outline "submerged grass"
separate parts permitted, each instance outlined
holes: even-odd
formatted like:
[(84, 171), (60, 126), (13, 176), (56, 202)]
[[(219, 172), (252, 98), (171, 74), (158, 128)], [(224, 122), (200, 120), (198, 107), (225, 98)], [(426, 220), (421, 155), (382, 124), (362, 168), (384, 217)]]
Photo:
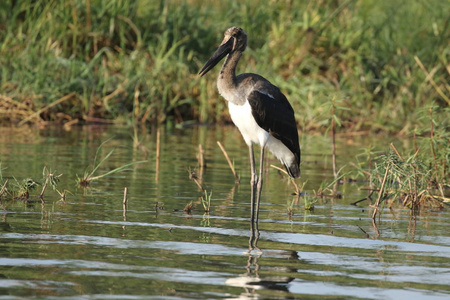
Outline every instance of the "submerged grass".
[[(305, 130), (326, 130), (329, 125), (330, 99), (342, 99), (340, 120), (343, 131), (359, 130), (397, 132), (407, 135), (416, 127), (423, 127), (419, 108), (433, 104), (443, 109), (449, 105), (449, 7), (445, 1), (374, 1), (240, 1), (156, 1), (148, 0), (132, 1), (6, 0), (0, 2), (0, 86), (0, 119), (4, 122), (74, 122), (97, 122), (104, 119), (130, 123), (229, 122), (223, 99), (219, 98), (213, 79), (199, 79), (196, 72), (216, 47), (224, 30), (231, 26), (242, 26), (249, 35), (249, 46), (237, 71), (260, 73), (279, 86), (288, 97), (293, 105), (299, 125)], [(446, 120), (442, 112), (436, 111), (436, 119)]]

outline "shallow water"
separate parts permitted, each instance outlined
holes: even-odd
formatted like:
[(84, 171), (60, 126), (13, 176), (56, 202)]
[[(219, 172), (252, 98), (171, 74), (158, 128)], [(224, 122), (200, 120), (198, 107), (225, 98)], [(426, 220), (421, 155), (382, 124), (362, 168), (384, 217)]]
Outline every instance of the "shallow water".
[[(143, 147), (133, 148), (132, 129), (100, 126), (89, 126), (65, 131), (54, 127), (41, 130), (0, 128), (0, 156), (3, 181), (8, 178), (12, 189), (17, 182), (28, 177), (42, 183), (42, 170), (45, 165), (57, 174), (63, 173), (58, 189), (69, 189), (66, 201), (60, 201), (57, 193), (48, 188), (42, 205), (39, 200), (40, 186), (30, 194), (31, 201), (2, 198), (0, 214), (0, 300), (28, 297), (67, 299), (223, 299), (359, 298), (364, 299), (448, 299), (450, 295), (450, 215), (449, 211), (424, 211), (411, 218), (409, 209), (384, 210), (378, 223), (379, 237), (372, 224), (370, 208), (366, 202), (354, 207), (350, 203), (365, 197), (364, 182), (342, 184), (338, 186), (342, 199), (324, 199), (317, 202), (313, 211), (305, 211), (302, 197), (290, 216), (288, 209), (294, 199), (292, 184), (274, 168), (267, 168), (261, 201), (259, 250), (248, 253), (250, 204), (249, 172), (247, 148), (234, 127), (217, 129), (204, 127), (161, 132), (159, 164), (156, 160), (156, 133), (138, 132)], [(301, 141), (303, 159), (301, 183), (307, 181), (304, 192), (311, 193), (324, 183), (332, 181), (330, 140), (322, 137), (302, 136)], [(102, 157), (115, 148), (113, 153), (97, 172), (101, 174), (132, 161), (148, 161), (93, 182), (87, 190), (78, 186), (76, 181), (93, 162), (99, 144), (111, 138), (100, 150)], [(361, 138), (340, 138), (338, 145), (339, 166), (355, 161), (357, 156), (371, 141)], [(210, 214), (205, 214), (199, 199), (203, 194), (189, 177), (189, 170), (195, 170), (212, 197)], [(241, 184), (235, 186), (233, 176), (217, 144), (218, 139), (225, 146), (241, 178)], [(203, 145), (207, 165), (202, 174), (198, 169), (196, 157), (199, 143)], [(122, 202), (124, 187), (128, 187), (128, 203), (125, 211)], [(192, 201), (196, 206), (190, 215), (183, 208)], [(273, 157), (269, 163), (280, 166)]]

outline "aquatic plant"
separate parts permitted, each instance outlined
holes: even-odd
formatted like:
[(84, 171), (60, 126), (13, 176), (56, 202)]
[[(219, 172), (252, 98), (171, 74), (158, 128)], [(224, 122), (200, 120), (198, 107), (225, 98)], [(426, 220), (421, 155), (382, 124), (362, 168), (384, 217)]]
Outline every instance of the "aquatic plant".
[(212, 194), (212, 190), (208, 195), (208, 191), (206, 190), (204, 190), (204, 195), (201, 196), (201, 202), (206, 213), (208, 213), (210, 212), (211, 200)]
[(15, 188), (13, 191), (14, 198), (22, 199), (27, 200), (30, 198), (30, 192), (36, 189), (38, 185), (40, 185), (41, 184), (35, 181), (35, 180), (31, 178), (27, 178), (20, 181), (18, 181), (15, 177), (14, 179), (15, 183), (14, 184)]
[(313, 196), (311, 196), (307, 195), (303, 197), (304, 199), (304, 204), (305, 210), (309, 211), (313, 211), (314, 209), (314, 204), (318, 202), (318, 198)]
[(42, 203), (44, 203), (44, 194), (46, 191), (49, 184), (54, 191), (58, 193), (62, 200), (65, 200), (66, 193), (68, 192), (67, 190), (59, 191), (57, 187), (58, 184), (62, 175), (50, 170), (47, 166), (44, 166), (42, 174), (43, 176), (43, 184), (40, 183), (31, 178), (27, 178), (22, 180), (18, 180), (13, 175), (14, 182), (10, 188), (8, 188), (9, 179), (8, 179), (3, 182), (1, 163), (0, 164), (0, 198), (4, 195), (8, 195), (12, 197), (12, 199), (19, 199), (30, 200), (30, 192), (36, 190), (38, 186), (42, 186), (41, 193), (40, 191), (39, 197)]
[(191, 202), (190, 200), (189, 204), (188, 202), (184, 208), (184, 210), (187, 214), (191, 214), (192, 211), (195, 207), (195, 205), (192, 200)]
[(362, 156), (363, 160), (355, 164), (359, 174), (367, 178), (370, 184), (369, 191), (369, 196), (353, 203), (354, 204), (367, 200), (373, 200), (371, 196), (376, 195), (374, 206), (373, 219), (380, 211), (380, 205), (386, 200), (391, 200), (388, 204), (391, 208), (395, 203), (399, 203), (415, 212), (424, 207), (430, 207), (442, 209), (450, 200), (449, 194), (450, 184), (448, 180), (450, 161), (450, 139), (449, 124), (447, 119), (442, 119), (442, 115), (435, 112), (440, 111), (449, 114), (449, 109), (431, 105), (422, 108), (419, 113), (419, 117), (429, 126), (416, 127), (412, 133), (413, 149), (404, 149), (402, 154), (392, 142), (389, 150), (382, 153), (373, 153), (371, 149), (367, 149)]
[(319, 197), (341, 198), (342, 196), (338, 191), (338, 184), (342, 181), (349, 175), (352, 174), (352, 171), (348, 171), (344, 172), (345, 166), (343, 166), (336, 172), (335, 176), (332, 181), (328, 182), (329, 181), (323, 181), (315, 194)]
[(446, 202), (450, 201), (448, 194), (449, 185), (443, 178), (437, 179), (435, 168), (428, 160), (424, 160), (417, 150), (414, 154), (407, 156), (402, 156), (392, 143), (391, 145), (391, 152), (380, 155), (373, 160), (373, 167), (368, 171), (362, 171), (368, 176), (370, 185), (370, 193), (368, 197), (354, 203), (355, 204), (365, 200), (372, 200), (372, 195), (376, 195), (376, 200), (374, 204), (373, 219), (380, 211), (380, 206), (385, 200), (389, 200), (389, 207), (393, 206), (397, 203), (409, 208), (413, 211), (417, 211), (421, 208), (428, 207), (432, 207), (442, 209)]
[[(374, 217), (381, 201), (387, 199), (391, 199), (390, 207), (396, 201), (409, 208), (414, 211), (422, 207), (428, 207), (432, 206), (442, 208), (442, 203), (445, 198), (442, 188), (439, 188), (433, 178), (433, 170), (420, 159), (417, 154), (404, 158), (396, 151), (392, 151), (391, 153), (380, 156), (375, 162), (375, 166), (370, 177), (372, 186), (376, 187), (378, 193), (378, 197), (375, 206)], [(380, 174), (384, 174), (381, 178)]]
[(43, 179), (44, 183), (40, 194), (41, 201), (44, 201), (43, 198), (46, 188), (50, 183), (51, 188), (59, 195), (62, 201), (65, 201), (66, 193), (70, 193), (69, 191), (64, 189), (65, 190), (60, 191), (57, 187), (59, 182), (60, 182), (60, 177), (64, 174), (57, 174), (56, 171), (52, 171), (46, 166), (44, 166), (43, 173)]
[(128, 163), (107, 172), (99, 175), (94, 175), (97, 171), (114, 152), (115, 149), (113, 149), (107, 153), (104, 157), (100, 159), (100, 153), (103, 146), (111, 139), (108, 139), (101, 144), (97, 149), (93, 164), (89, 171), (87, 167), (82, 179), (77, 176), (77, 182), (80, 186), (85, 187), (89, 186), (92, 181), (98, 180), (105, 177), (118, 172), (126, 171), (131, 166), (147, 162), (148, 161), (140, 161)]

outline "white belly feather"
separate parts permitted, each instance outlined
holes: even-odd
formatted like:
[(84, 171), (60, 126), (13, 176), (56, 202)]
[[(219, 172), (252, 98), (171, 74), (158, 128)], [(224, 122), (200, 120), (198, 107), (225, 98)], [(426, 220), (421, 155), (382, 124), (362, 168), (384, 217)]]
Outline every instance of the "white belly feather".
[(290, 150), (279, 140), (275, 138), (257, 124), (252, 114), (250, 105), (247, 100), (243, 106), (236, 105), (231, 102), (228, 102), (230, 115), (233, 122), (238, 128), (242, 135), (247, 145), (250, 146), (252, 142), (259, 145), (262, 147), (266, 147), (284, 164), (291, 165), (294, 161), (294, 156)]
[(260, 127), (256, 122), (252, 114), (250, 105), (247, 100), (244, 105), (241, 106), (228, 102), (229, 110), (231, 118), (234, 123), (240, 131), (245, 141), (249, 147), (252, 142), (260, 145), (261, 146), (265, 146), (269, 137), (269, 133)]

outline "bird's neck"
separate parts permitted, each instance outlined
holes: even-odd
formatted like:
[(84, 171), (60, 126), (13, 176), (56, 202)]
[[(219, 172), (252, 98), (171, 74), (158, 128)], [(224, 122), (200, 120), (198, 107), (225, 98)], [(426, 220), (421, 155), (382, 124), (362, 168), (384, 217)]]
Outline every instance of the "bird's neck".
[(227, 100), (233, 103), (238, 105), (242, 105), (245, 100), (241, 101), (240, 97), (236, 97), (237, 88), (236, 71), (236, 67), (243, 52), (238, 51), (234, 51), (229, 54), (226, 58), (219, 75), (217, 83), (218, 89), (220, 94)]

